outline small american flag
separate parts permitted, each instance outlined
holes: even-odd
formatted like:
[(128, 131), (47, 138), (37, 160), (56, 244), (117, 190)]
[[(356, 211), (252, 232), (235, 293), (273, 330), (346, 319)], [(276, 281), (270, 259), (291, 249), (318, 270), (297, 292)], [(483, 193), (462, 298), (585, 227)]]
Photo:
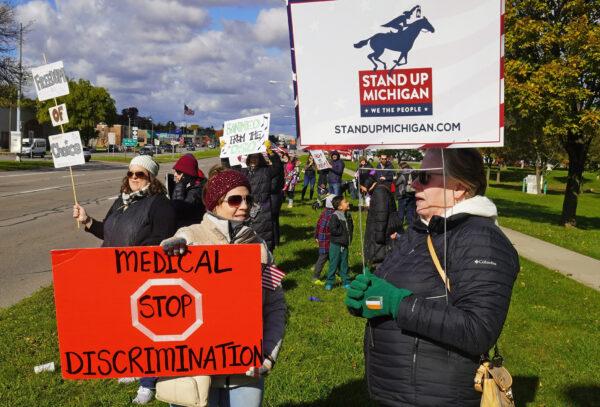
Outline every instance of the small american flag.
[(184, 105), (184, 115), (188, 115), (192, 116), (196, 113), (191, 109), (185, 104)]
[(285, 273), (281, 270), (276, 267), (275, 265), (271, 264), (271, 265), (264, 267), (262, 274), (262, 287), (265, 289), (274, 290), (281, 285), (281, 280), (285, 277)]

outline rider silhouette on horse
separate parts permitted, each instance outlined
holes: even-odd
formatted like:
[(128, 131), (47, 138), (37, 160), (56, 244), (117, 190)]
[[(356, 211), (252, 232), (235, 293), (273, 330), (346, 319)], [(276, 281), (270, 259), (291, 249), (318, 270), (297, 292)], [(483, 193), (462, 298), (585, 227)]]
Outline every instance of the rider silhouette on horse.
[[(397, 32), (380, 33), (376, 34), (371, 37), (354, 44), (354, 48), (361, 48), (368, 44), (372, 47), (373, 52), (366, 57), (374, 64), (374, 70), (378, 69), (377, 61), (383, 65), (383, 69), (387, 69), (386, 63), (379, 58), (386, 49), (399, 52), (398, 60), (394, 60), (395, 64), (389, 71), (390, 74), (397, 66), (407, 64), (408, 62), (408, 53), (412, 48), (416, 39), (421, 32), (428, 32), (433, 33), (435, 30), (426, 17), (421, 17), (421, 8), (417, 5), (384, 25), (384, 27), (398, 28)], [(407, 23), (415, 12), (418, 18), (415, 22)]]
[(413, 15), (416, 11), (416, 18), (421, 18), (421, 8), (418, 4), (408, 11), (406, 11), (386, 24), (382, 25), (382, 27), (386, 27), (395, 29), (399, 32), (404, 30), (408, 25), (408, 21), (412, 19)]

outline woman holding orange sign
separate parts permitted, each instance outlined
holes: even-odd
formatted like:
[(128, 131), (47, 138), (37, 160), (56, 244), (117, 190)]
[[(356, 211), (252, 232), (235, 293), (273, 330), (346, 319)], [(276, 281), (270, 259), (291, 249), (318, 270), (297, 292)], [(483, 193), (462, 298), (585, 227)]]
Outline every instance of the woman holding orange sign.
[(187, 245), (243, 244), (256, 243), (261, 244), (263, 311), (263, 350), (264, 360), (259, 368), (250, 368), (245, 375), (221, 375), (211, 376), (210, 389), (204, 389), (208, 398), (208, 406), (215, 407), (259, 407), (262, 403), (264, 378), (273, 368), (281, 346), (285, 329), (287, 309), (281, 284), (284, 274), (273, 265), (273, 258), (265, 242), (246, 224), (253, 204), (250, 183), (245, 175), (237, 171), (217, 167), (211, 169), (204, 193), (204, 201), (207, 211), (201, 223), (179, 229), (173, 237), (162, 242), (161, 246), (170, 255), (185, 253)]

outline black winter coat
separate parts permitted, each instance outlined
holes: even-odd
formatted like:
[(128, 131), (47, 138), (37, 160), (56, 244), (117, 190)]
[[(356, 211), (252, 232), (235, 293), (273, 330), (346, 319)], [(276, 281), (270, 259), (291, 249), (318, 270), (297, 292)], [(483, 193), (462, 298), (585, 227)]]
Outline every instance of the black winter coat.
[(342, 176), (344, 172), (345, 164), (341, 159), (331, 160), (331, 167), (328, 172), (327, 176), (327, 180), (329, 184), (340, 183), (342, 182)]
[[(394, 176), (394, 172), (392, 171), (384, 171), (386, 170), (390, 170), (394, 168), (392, 163), (388, 161), (384, 167), (380, 162), (376, 167), (377, 171), (376, 170), (376, 175), (375, 177), (377, 182), (384, 182), (392, 184)], [(380, 179), (383, 176), (384, 180)]]
[(278, 154), (274, 153), (268, 156), (271, 162), (271, 166), (269, 167), (271, 175), (271, 195), (280, 195), (284, 185), (285, 180), (284, 171), (284, 167), (282, 161)]
[(368, 387), (372, 398), (387, 406), (479, 406), (481, 395), (473, 389), (473, 380), (481, 355), (493, 346), (501, 332), (509, 307), (513, 284), (519, 270), (518, 255), (511, 243), (491, 219), (467, 214), (457, 214), (449, 218), (447, 224), (447, 270), (451, 291), (446, 305), (444, 284), (431, 259), (426, 242), (427, 234), (431, 233), (437, 255), (443, 265), (443, 218), (433, 217), (428, 227), (418, 220), (400, 240), (375, 273), (396, 286), (410, 290), (414, 293), (401, 302), (396, 320), (389, 317), (374, 318), (368, 322), (365, 333), (365, 358)]
[(248, 167), (242, 171), (248, 178), (251, 186), (251, 194), (254, 200), (255, 205), (258, 205), (260, 210), (256, 214), (252, 214), (250, 225), (255, 232), (267, 243), (269, 250), (273, 251), (274, 247), (274, 243), (273, 218), (271, 202), (271, 183), (272, 179), (269, 167), (264, 166), (260, 166), (253, 170)]
[(200, 223), (206, 211), (202, 198), (203, 186), (206, 183), (197, 178), (193, 178), (185, 175), (180, 182), (175, 184), (171, 197), (171, 202), (176, 214), (177, 225), (177, 229), (194, 224)]
[(373, 190), (367, 216), (365, 232), (364, 251), (365, 260), (371, 265), (377, 265), (381, 263), (392, 246), (393, 241), (390, 237), (393, 233), (402, 232), (402, 223), (396, 209), (396, 204), (392, 194), (388, 186), (384, 184), (378, 183)]
[(152, 195), (136, 199), (125, 209), (120, 195), (111, 207), (103, 221), (94, 220), (88, 231), (103, 240), (102, 247), (116, 247), (139, 246), (158, 245), (161, 241), (174, 235), (176, 230), (175, 212), (168, 198), (164, 195)]
[(349, 212), (345, 212), (346, 223), (345, 223), (337, 217), (337, 211), (332, 214), (329, 222), (330, 238), (330, 243), (335, 243), (341, 246), (348, 247), (352, 241), (353, 231), (353, 221), (351, 216)]

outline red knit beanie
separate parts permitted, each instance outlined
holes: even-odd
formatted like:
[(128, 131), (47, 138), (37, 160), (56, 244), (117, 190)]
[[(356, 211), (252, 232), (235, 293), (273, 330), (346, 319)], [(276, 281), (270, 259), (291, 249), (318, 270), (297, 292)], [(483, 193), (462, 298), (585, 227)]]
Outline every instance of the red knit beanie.
[(192, 154), (188, 153), (180, 157), (173, 167), (173, 169), (190, 176), (197, 177), (198, 175), (198, 162), (196, 158)]
[(231, 190), (237, 187), (244, 186), (250, 191), (251, 189), (248, 178), (242, 173), (238, 171), (228, 169), (217, 173), (209, 178), (204, 188), (204, 196), (203, 198), (206, 209), (212, 211), (217, 206), (219, 199), (223, 197)]

